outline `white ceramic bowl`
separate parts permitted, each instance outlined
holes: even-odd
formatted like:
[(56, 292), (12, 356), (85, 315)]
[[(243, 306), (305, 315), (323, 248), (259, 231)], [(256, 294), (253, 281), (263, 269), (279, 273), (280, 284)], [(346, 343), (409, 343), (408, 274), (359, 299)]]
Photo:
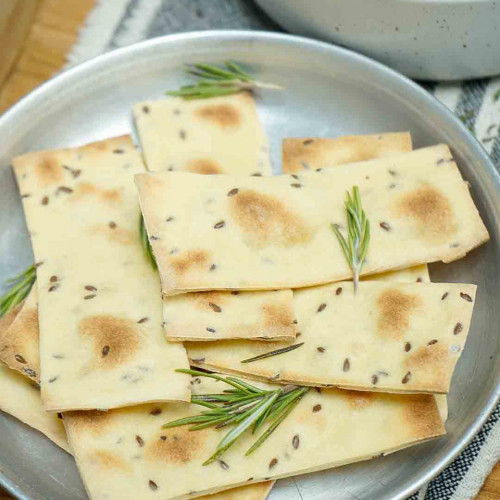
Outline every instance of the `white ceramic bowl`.
[(500, 1), (488, 0), (256, 0), (263, 10), (277, 22), (290, 32), (330, 41), (353, 49), (376, 59), (413, 78), (429, 80), (451, 80), (483, 77), (500, 74)]

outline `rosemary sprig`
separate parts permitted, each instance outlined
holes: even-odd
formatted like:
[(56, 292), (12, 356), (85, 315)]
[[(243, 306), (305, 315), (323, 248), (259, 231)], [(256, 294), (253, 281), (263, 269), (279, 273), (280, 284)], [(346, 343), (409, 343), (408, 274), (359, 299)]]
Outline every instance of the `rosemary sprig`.
[(353, 273), (354, 290), (356, 294), (359, 282), (359, 278), (366, 256), (370, 239), (370, 224), (362, 207), (360, 195), (358, 186), (354, 186), (352, 190), (352, 195), (347, 191), (346, 196), (345, 206), (347, 217), (347, 241), (341, 233), (337, 224), (331, 224), (332, 229), (337, 237), (349, 266)]
[(6, 282), (9, 288), (7, 292), (0, 298), (0, 318), (23, 301), (27, 296), (36, 280), (36, 269), (37, 265), (33, 264), (27, 269), (13, 278), (6, 280)]
[(156, 271), (157, 265), (147, 233), (145, 226), (144, 219), (141, 214), (140, 223), (140, 232), (141, 242), (143, 249), (144, 254), (151, 265)]
[(247, 363), (252, 362), (277, 355), (289, 352), (294, 350), (304, 345), (303, 341), (302, 343), (300, 343), (289, 346), (265, 353), (249, 358), (239, 361), (242, 363)]
[(256, 89), (275, 89), (280, 90), (284, 88), (274, 84), (260, 82), (256, 80), (235, 63), (230, 61), (225, 61), (224, 66), (220, 67), (206, 64), (196, 64), (187, 66), (187, 73), (200, 79), (197, 83), (182, 86), (179, 90), (168, 91), (166, 94), (172, 96), (181, 97), (186, 100), (200, 99), (233, 94), (245, 90), (252, 91)]
[(209, 427), (221, 428), (230, 425), (234, 426), (223, 438), (218, 444), (214, 453), (202, 465), (208, 465), (216, 460), (236, 442), (238, 438), (251, 428), (254, 435), (265, 423), (269, 423), (268, 428), (245, 453), (245, 457), (255, 451), (272, 433), (290, 413), (310, 388), (294, 386), (286, 386), (273, 390), (264, 390), (242, 381), (234, 377), (225, 377), (196, 370), (178, 369), (177, 372), (190, 374), (194, 376), (210, 378), (225, 382), (233, 388), (217, 394), (192, 395), (191, 402), (209, 409), (198, 415), (176, 420), (163, 425), (164, 429), (191, 424), (190, 431), (200, 430)]

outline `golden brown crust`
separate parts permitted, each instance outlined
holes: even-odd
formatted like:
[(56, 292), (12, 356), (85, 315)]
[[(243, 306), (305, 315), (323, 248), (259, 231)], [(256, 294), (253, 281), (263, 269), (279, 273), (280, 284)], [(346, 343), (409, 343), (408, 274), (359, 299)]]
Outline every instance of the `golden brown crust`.
[(107, 315), (96, 315), (87, 317), (82, 319), (78, 325), (79, 334), (90, 339), (93, 343), (95, 360), (95, 365), (102, 369), (113, 368), (120, 365), (132, 357), (139, 348), (140, 342), (140, 326), (138, 323), (126, 318), (118, 318)]
[(74, 433), (79, 434), (89, 433), (98, 435), (104, 433), (108, 427), (108, 425), (112, 423), (114, 419), (114, 413), (105, 411), (93, 410), (87, 411), (72, 411), (64, 413), (64, 420), (65, 426), (70, 427)]
[(208, 265), (209, 261), (209, 253), (203, 250), (190, 250), (178, 255), (170, 258), (170, 264), (174, 270), (176, 275), (183, 275), (187, 273), (194, 268), (202, 267)]
[(378, 313), (377, 324), (377, 334), (384, 338), (401, 339), (404, 333), (409, 327), (411, 315), (419, 308), (421, 301), (418, 296), (407, 294), (396, 288), (389, 288), (380, 293), (376, 301)]
[(95, 466), (103, 469), (110, 470), (115, 470), (123, 472), (131, 472), (132, 470), (131, 465), (118, 455), (108, 451), (104, 450), (95, 450), (89, 457), (89, 461)]
[(293, 323), (294, 317), (293, 303), (291, 302), (285, 302), (273, 304), (273, 303), (264, 305), (262, 309), (263, 313), (263, 326), (266, 332), (269, 332), (269, 336), (277, 335), (281, 332), (289, 332), (290, 327)]
[(200, 119), (210, 121), (221, 128), (229, 128), (238, 127), (241, 122), (241, 118), (239, 110), (235, 106), (228, 104), (218, 104), (216, 105), (208, 105), (199, 109), (195, 112), (195, 116)]
[(408, 357), (405, 363), (409, 370), (408, 373), (419, 372), (420, 377), (426, 376), (427, 384), (431, 384), (438, 391), (444, 393), (448, 391), (449, 387), (449, 375), (453, 368), (454, 361), (449, 354), (449, 347), (447, 344), (438, 343), (427, 345), (421, 347)]
[(281, 200), (252, 190), (241, 190), (234, 195), (229, 197), (229, 209), (233, 219), (240, 228), (249, 242), (257, 247), (269, 245), (278, 245), (286, 247), (306, 243), (312, 238), (313, 231), (305, 222), (300, 215), (293, 212), (285, 206)]
[(74, 193), (72, 199), (74, 202), (85, 201), (89, 196), (93, 196), (97, 198), (103, 202), (111, 205), (119, 203), (122, 201), (122, 194), (119, 189), (102, 189), (88, 182), (79, 182), (75, 187)]
[(405, 406), (404, 417), (404, 423), (411, 431), (413, 436), (417, 438), (424, 436), (428, 437), (440, 435), (445, 433), (445, 429), (438, 410), (436, 400), (434, 396), (429, 394), (415, 394), (408, 397), (408, 402)]
[(295, 173), (314, 170), (318, 168), (329, 167), (341, 164), (358, 162), (386, 156), (390, 154), (411, 151), (412, 146), (410, 133), (389, 134), (358, 136), (345, 136), (337, 138), (287, 138), (283, 140), (283, 173)]
[(187, 165), (185, 169), (188, 172), (197, 173), (206, 175), (215, 174), (220, 174), (224, 172), (221, 167), (216, 161), (209, 159), (197, 159), (195, 160), (191, 160)]
[(64, 175), (63, 169), (58, 160), (57, 156), (49, 153), (43, 153), (35, 166), (35, 174), (37, 177), (40, 184), (46, 187), (51, 185), (55, 185), (63, 181)]
[(199, 457), (203, 449), (203, 445), (206, 439), (206, 435), (203, 431), (197, 432), (191, 432), (184, 427), (175, 428), (164, 430), (153, 440), (149, 443), (146, 443), (146, 460), (177, 464), (189, 462), (195, 458)]
[(429, 184), (425, 184), (411, 192), (404, 195), (396, 202), (396, 211), (397, 215), (407, 217), (414, 220), (421, 233), (425, 238), (433, 241), (446, 240), (456, 232), (456, 222), (450, 201), (437, 189)]
[(370, 406), (376, 401), (378, 396), (372, 392), (363, 392), (355, 390), (338, 390), (337, 393), (340, 397), (346, 401), (348, 405), (351, 410), (362, 410)]

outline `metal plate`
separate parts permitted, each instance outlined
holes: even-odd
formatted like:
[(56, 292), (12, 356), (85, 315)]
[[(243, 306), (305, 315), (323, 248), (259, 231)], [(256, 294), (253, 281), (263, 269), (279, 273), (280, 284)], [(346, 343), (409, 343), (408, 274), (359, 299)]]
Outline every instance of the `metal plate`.
[[(275, 169), (280, 165), (281, 139), (288, 136), (328, 136), (410, 130), (418, 147), (444, 142), (450, 144), (464, 177), (471, 182), (473, 197), (490, 232), (491, 241), (458, 262), (430, 267), (433, 281), (470, 282), (480, 286), (468, 343), (453, 379), (447, 436), (387, 457), (279, 482), (271, 494), (271, 499), (402, 499), (438, 473), (466, 444), (478, 430), (494, 406), (499, 390), (500, 357), (498, 327), (500, 320), (497, 285), (500, 281), (500, 178), (482, 148), (455, 117), (420, 87), (384, 66), (351, 52), (325, 44), (301, 38), (267, 33), (224, 31), (186, 34), (155, 39), (110, 53), (72, 69), (44, 85), (24, 99), (0, 119), (1, 150), (0, 155), (0, 280), (13, 275), (32, 262), (30, 244), (16, 187), (9, 165), (10, 158), (27, 151), (75, 145), (131, 131), (131, 104), (142, 99), (161, 98), (164, 90), (173, 88), (185, 81), (181, 66), (188, 62), (215, 62), (231, 59), (249, 65), (260, 79), (286, 85), (286, 92), (269, 92), (259, 96), (259, 111), (271, 140)], [(2, 483), (19, 498), (64, 500), (86, 498), (72, 459), (40, 435), (6, 415), (0, 415), (0, 470)]]

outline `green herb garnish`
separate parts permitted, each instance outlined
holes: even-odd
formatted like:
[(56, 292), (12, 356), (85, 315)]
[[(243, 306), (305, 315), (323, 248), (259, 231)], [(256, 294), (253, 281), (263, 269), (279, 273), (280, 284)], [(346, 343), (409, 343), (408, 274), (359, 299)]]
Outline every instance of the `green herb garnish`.
[(209, 427), (221, 428), (229, 425), (234, 426), (223, 438), (217, 446), (213, 455), (202, 464), (207, 465), (218, 459), (226, 450), (232, 446), (241, 435), (251, 428), (254, 435), (265, 423), (269, 423), (268, 428), (246, 452), (245, 456), (249, 455), (261, 445), (288, 415), (310, 389), (309, 387), (287, 386), (272, 390), (261, 389), (234, 377), (226, 377), (195, 370), (179, 369), (175, 372), (190, 374), (194, 376), (210, 378), (224, 382), (233, 387), (218, 394), (191, 395), (191, 402), (209, 409), (198, 415), (184, 418), (167, 423), (161, 426), (165, 429), (191, 424), (190, 431), (200, 430)]
[(265, 353), (249, 358), (239, 361), (242, 363), (247, 363), (256, 361), (277, 355), (283, 354), (294, 350), (304, 345), (303, 341), (302, 343), (300, 343), (289, 346)]
[(8, 291), (0, 298), (0, 317), (4, 316), (7, 313), (13, 308), (21, 303), (27, 296), (36, 280), (36, 269), (37, 265), (33, 264), (27, 269), (13, 278), (6, 280), (6, 283), (8, 287)]
[(148, 236), (145, 226), (144, 219), (141, 214), (140, 223), (140, 234), (141, 242), (144, 254), (151, 265), (153, 269), (157, 269), (157, 265)]
[(187, 69), (187, 73), (201, 79), (197, 83), (182, 86), (179, 90), (175, 90), (166, 92), (167, 95), (178, 97), (188, 100), (208, 98), (233, 94), (246, 90), (265, 89), (274, 89), (281, 90), (283, 87), (276, 85), (257, 81), (234, 62), (226, 61), (223, 68), (206, 64), (200, 64), (188, 65)]
[(337, 237), (349, 266), (353, 273), (354, 290), (356, 294), (359, 282), (359, 278), (366, 256), (370, 239), (370, 225), (362, 206), (358, 187), (354, 186), (352, 190), (352, 195), (347, 191), (346, 196), (345, 206), (347, 217), (347, 241), (342, 234), (337, 224), (331, 224), (332, 229)]

